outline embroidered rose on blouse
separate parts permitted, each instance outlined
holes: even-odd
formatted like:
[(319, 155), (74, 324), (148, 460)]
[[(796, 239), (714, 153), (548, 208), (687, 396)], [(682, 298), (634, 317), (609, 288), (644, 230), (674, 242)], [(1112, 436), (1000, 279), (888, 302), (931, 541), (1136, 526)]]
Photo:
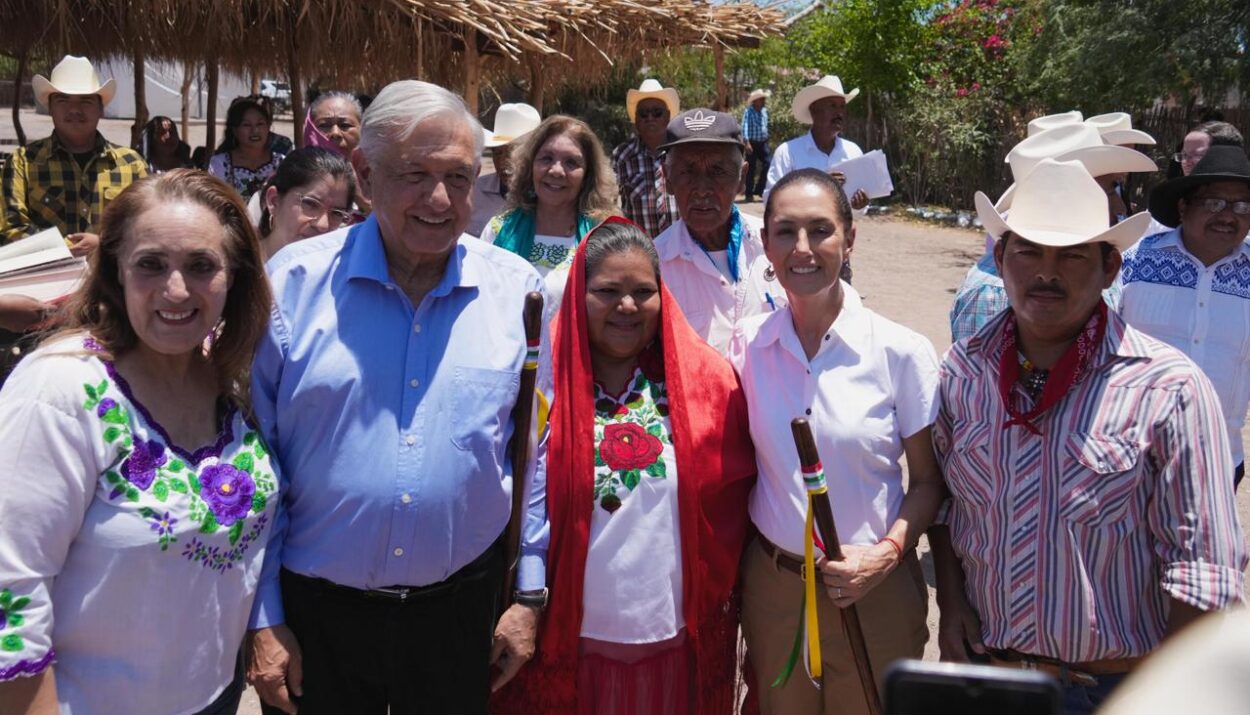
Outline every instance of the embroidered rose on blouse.
[(256, 488), (251, 476), (246, 472), (228, 464), (218, 464), (206, 468), (200, 478), (201, 486), (200, 495), (208, 505), (220, 525), (229, 526), (246, 517), (252, 506), (254, 493)]
[(142, 490), (148, 489), (152, 484), (155, 478), (157, 469), (164, 465), (168, 458), (163, 444), (155, 440), (147, 441), (135, 436), (133, 450), (121, 466), (121, 472), (124, 477), (135, 486)]
[(111, 398), (107, 398), (102, 399), (97, 406), (97, 416), (103, 418), (117, 406), (116, 401)]
[(652, 465), (663, 450), (663, 445), (658, 438), (650, 434), (640, 425), (633, 423), (614, 423), (606, 426), (603, 440), (600, 444), (600, 455), (605, 464), (614, 471), (640, 470)]

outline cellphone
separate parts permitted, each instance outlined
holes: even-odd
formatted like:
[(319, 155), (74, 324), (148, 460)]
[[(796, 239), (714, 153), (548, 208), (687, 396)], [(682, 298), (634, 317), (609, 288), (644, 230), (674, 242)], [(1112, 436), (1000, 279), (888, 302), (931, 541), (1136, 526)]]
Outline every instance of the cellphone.
[(1053, 677), (1039, 671), (954, 663), (939, 663), (916, 660), (899, 660), (888, 669), (886, 677), (886, 715), (999, 715), (1006, 712), (1015, 715), (1062, 715), (1062, 693), (1058, 683)]

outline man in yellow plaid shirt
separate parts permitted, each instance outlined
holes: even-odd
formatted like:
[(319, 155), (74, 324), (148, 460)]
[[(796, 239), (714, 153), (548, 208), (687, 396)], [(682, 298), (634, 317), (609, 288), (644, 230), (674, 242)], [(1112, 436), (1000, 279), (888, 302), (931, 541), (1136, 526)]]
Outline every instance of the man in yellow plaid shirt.
[(135, 150), (109, 143), (97, 130), (104, 107), (116, 92), (112, 79), (101, 85), (92, 64), (86, 58), (67, 56), (52, 70), (50, 80), (36, 74), (32, 83), (38, 103), (48, 107), (54, 126), (53, 134), (17, 150), (6, 164), (3, 175), (4, 223), (2, 235), (5, 242), (11, 242), (51, 227), (59, 228), (76, 255), (85, 255), (99, 242), (96, 233), (106, 205), (131, 183), (147, 174), (146, 163)]

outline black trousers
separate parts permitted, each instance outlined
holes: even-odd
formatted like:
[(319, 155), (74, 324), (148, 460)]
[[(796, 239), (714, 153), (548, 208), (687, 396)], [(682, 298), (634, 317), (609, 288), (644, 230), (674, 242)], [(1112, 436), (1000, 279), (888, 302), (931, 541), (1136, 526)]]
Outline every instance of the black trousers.
[[(416, 591), (401, 601), (307, 577), (283, 570), (281, 579), (287, 623), (300, 643), (303, 661), (303, 695), (298, 701), (300, 715), (412, 715), (428, 713), (486, 713), (489, 694), (489, 661), (503, 575), (503, 546), (498, 542), (485, 553), (445, 581)], [(265, 705), (265, 715), (278, 715), (280, 710)]]
[(767, 140), (763, 141), (750, 141), (751, 153), (748, 157), (748, 164), (745, 188), (745, 197), (762, 196), (766, 184), (767, 176), (771, 161), (771, 152)]

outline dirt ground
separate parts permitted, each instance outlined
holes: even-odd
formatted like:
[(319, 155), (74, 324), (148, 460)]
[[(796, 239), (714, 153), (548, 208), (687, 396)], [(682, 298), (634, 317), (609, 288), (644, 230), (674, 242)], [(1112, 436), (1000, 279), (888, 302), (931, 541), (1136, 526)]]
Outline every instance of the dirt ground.
[[(926, 336), (941, 356), (950, 345), (948, 313), (953, 297), (967, 270), (979, 257), (984, 246), (983, 234), (975, 231), (935, 226), (908, 220), (884, 217), (871, 217), (856, 221), (857, 235), (852, 261), (855, 287), (863, 296), (867, 307)], [(936, 659), (937, 608), (932, 595), (933, 578), (927, 543), (921, 542), (920, 553), (930, 590), (929, 621), (931, 637), (925, 653), (926, 659)], [(21, 116), (29, 138), (41, 138), (52, 131), (48, 117), (24, 111)], [(125, 120), (104, 120), (100, 129), (112, 142), (128, 144), (130, 122)], [(1250, 525), (1250, 488), (1239, 494), (1238, 505), (1243, 531)], [(249, 689), (239, 711), (240, 715), (259, 715), (260, 710), (254, 693)], [(14, 136), (11, 123), (0, 121), (0, 143)], [(741, 205), (744, 211), (758, 215), (763, 211), (759, 203)], [(203, 127), (199, 124), (193, 127), (190, 138), (202, 141)], [(290, 122), (275, 123), (275, 129), (290, 134)], [(1243, 434), (1243, 442), (1250, 438), (1249, 426)]]

